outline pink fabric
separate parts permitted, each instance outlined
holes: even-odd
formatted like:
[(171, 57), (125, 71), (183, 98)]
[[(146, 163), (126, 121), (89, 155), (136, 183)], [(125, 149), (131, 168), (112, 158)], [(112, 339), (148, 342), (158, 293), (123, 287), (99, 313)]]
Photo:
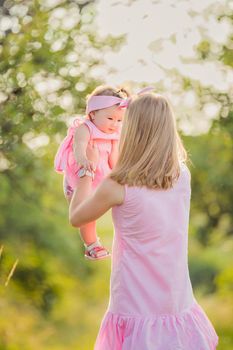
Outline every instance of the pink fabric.
[(100, 156), (100, 160), (98, 164), (96, 169), (95, 178), (93, 182), (93, 187), (96, 187), (102, 180), (111, 170), (108, 163), (108, 158), (111, 152), (112, 145), (110, 141), (119, 139), (119, 133), (108, 134), (103, 132), (96, 127), (89, 119), (85, 118), (81, 120), (77, 118), (74, 121), (72, 126), (68, 130), (67, 135), (61, 144), (59, 148), (55, 157), (54, 167), (57, 172), (65, 174), (66, 182), (73, 189), (76, 187), (78, 179), (77, 174), (79, 168), (76, 161), (74, 157), (73, 148), (73, 143), (75, 130), (80, 124), (84, 123), (88, 127), (90, 134), (90, 141), (95, 139), (99, 152)]
[(91, 96), (87, 103), (86, 110), (86, 114), (88, 114), (92, 111), (94, 111), (106, 108), (119, 104), (119, 107), (121, 107), (121, 104), (126, 100), (124, 99), (113, 96), (95, 95), (93, 96)]
[[(125, 99), (113, 96), (97, 95), (93, 95), (88, 99), (86, 109), (87, 116), (90, 112), (110, 107), (115, 105), (119, 105), (120, 108), (127, 108), (131, 100), (131, 98), (127, 98)], [(141, 95), (151, 91), (155, 89), (152, 87), (145, 87), (138, 92), (137, 95)]]
[(149, 86), (147, 87), (146, 87), (142, 89), (137, 92), (137, 95), (141, 95), (152, 91), (154, 90), (154, 87)]
[(125, 199), (123, 205), (115, 206), (112, 211), (115, 231), (112, 253), (112, 267), (109, 305), (101, 325), (95, 346), (95, 350), (215, 350), (218, 342), (218, 337), (212, 325), (203, 310), (194, 297), (189, 275), (188, 264), (188, 230), (190, 199), (190, 174), (188, 169), (185, 165), (181, 165), (181, 174), (173, 188), (168, 190), (153, 190), (142, 187), (131, 187), (125, 186)]

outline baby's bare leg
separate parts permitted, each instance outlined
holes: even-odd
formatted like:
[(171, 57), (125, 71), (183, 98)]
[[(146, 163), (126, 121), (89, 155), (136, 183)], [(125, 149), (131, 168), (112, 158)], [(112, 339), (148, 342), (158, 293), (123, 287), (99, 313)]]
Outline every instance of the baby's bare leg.
[[(97, 236), (96, 229), (96, 221), (89, 223), (81, 227), (80, 228), (80, 234), (85, 247), (85, 258), (92, 260), (97, 260), (109, 257), (110, 255), (107, 249), (102, 246)], [(73, 189), (67, 183), (65, 177), (64, 179), (64, 193), (67, 200), (68, 204), (70, 204), (72, 197), (73, 193)]]
[(80, 234), (83, 241), (87, 246), (92, 244), (93, 243), (97, 241), (96, 226), (96, 222), (92, 222), (84, 226), (80, 227)]
[[(84, 244), (87, 245), (89, 245), (97, 241), (96, 226), (96, 221), (89, 223), (81, 227), (80, 228), (80, 234)], [(66, 198), (69, 204), (71, 204), (70, 203), (72, 196), (73, 195), (67, 196), (66, 194)]]

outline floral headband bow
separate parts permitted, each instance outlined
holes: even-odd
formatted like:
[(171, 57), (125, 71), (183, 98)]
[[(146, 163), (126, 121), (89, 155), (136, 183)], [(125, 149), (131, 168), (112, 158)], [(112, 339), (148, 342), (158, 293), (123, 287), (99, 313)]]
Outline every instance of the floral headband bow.
[[(86, 114), (88, 114), (93, 111), (110, 107), (114, 105), (119, 104), (120, 109), (121, 108), (127, 108), (129, 105), (132, 99), (131, 97), (125, 99), (113, 96), (107, 96), (102, 95), (98, 96), (91, 96), (88, 101), (87, 104), (86, 110)], [(146, 87), (138, 92), (137, 95), (139, 96), (150, 91), (154, 90), (154, 88), (152, 87)]]

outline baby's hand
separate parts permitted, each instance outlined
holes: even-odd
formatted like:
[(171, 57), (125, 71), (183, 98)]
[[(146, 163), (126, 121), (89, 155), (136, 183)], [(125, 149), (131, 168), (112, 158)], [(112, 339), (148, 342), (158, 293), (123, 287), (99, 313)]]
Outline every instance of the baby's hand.
[(119, 141), (117, 140), (113, 140), (111, 141), (112, 145), (112, 149), (111, 152), (109, 156), (109, 165), (112, 170), (115, 166), (117, 162), (119, 150), (118, 149), (119, 145)]
[(111, 153), (117, 155), (118, 155), (119, 151), (119, 140), (113, 140), (111, 141), (112, 145), (112, 148)]
[(118, 148), (119, 144), (119, 140), (112, 140), (111, 142), (112, 144), (113, 149), (114, 148)]

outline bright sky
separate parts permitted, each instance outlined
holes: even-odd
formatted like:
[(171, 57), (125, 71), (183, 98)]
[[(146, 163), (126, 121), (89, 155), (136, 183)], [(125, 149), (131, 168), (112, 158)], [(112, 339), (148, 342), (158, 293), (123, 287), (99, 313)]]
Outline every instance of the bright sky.
[[(146, 0), (99, 0), (97, 6), (98, 14), (96, 19), (100, 36), (108, 34), (115, 36), (126, 34), (126, 42), (119, 50), (105, 53), (104, 57), (107, 67), (100, 68), (95, 71), (96, 76), (107, 77), (106, 82), (114, 85), (132, 81), (136, 85), (143, 83), (161, 86), (167, 93), (178, 111), (181, 102), (183, 112), (187, 107), (187, 112), (196, 106), (196, 97), (192, 90), (182, 93), (171, 71), (175, 69), (185, 76), (200, 81), (205, 86), (210, 86), (220, 91), (227, 91), (233, 84), (233, 73), (219, 62), (198, 62), (197, 55), (195, 51), (196, 46), (205, 38), (215, 41), (211, 49), (218, 51), (220, 47), (227, 39), (231, 30), (231, 23), (225, 19), (217, 22), (215, 15), (227, 6), (233, 8), (233, 1), (199, 0), (156, 0), (152, 1)], [(201, 120), (198, 127), (193, 124), (191, 116), (185, 121), (184, 117), (182, 127), (187, 133), (193, 132), (207, 131), (211, 121), (219, 110), (218, 104), (208, 103), (201, 113), (206, 115)], [(199, 117), (196, 109), (195, 118)], [(113, 72), (107, 73), (110, 68)]]
[[(229, 36), (232, 32), (232, 26), (228, 19), (224, 18), (217, 20), (219, 14), (233, 11), (233, 0), (99, 0), (94, 2), (97, 13), (94, 22), (89, 23), (88, 14), (82, 14), (82, 19), (86, 25), (88, 30), (97, 30), (99, 36), (104, 38), (109, 34), (116, 37), (125, 36), (125, 41), (120, 48), (112, 50), (96, 50), (88, 46), (89, 42), (85, 43), (85, 35), (76, 35), (74, 39), (74, 49), (66, 55), (67, 66), (61, 68), (57, 77), (52, 75), (45, 77), (39, 72), (32, 77), (31, 82), (41, 97), (34, 102), (34, 109), (43, 113), (47, 110), (47, 102), (58, 104), (69, 113), (73, 110), (73, 97), (70, 91), (65, 90), (62, 96), (57, 96), (57, 91), (64, 87), (66, 75), (79, 76), (80, 72), (88, 70), (87, 62), (78, 60), (80, 51), (84, 51), (90, 56), (94, 56), (97, 60), (103, 58), (105, 63), (89, 69), (90, 74), (112, 85), (123, 85), (130, 87), (133, 92), (137, 92), (142, 85), (153, 85), (156, 91), (166, 95), (171, 101), (175, 109), (180, 128), (187, 134), (196, 134), (208, 131), (212, 121), (218, 114), (221, 105), (207, 93), (204, 106), (200, 106), (200, 101), (193, 89), (183, 90), (181, 75), (196, 81), (200, 81), (203, 86), (222, 92), (233, 94), (233, 71), (215, 59), (201, 62), (197, 55), (196, 48), (204, 39), (211, 43), (211, 53), (219, 55), (222, 45), (227, 42)], [(45, 38), (51, 45), (51, 52), (59, 51), (64, 47), (67, 37), (66, 30), (70, 30), (76, 26), (80, 20), (80, 12), (78, 6), (62, 6), (67, 0), (40, 0), (43, 8), (52, 10), (48, 21), (50, 30), (46, 33)], [(27, 15), (28, 6), (17, 4), (11, 7), (10, 16), (3, 16), (0, 20), (0, 34), (10, 28), (13, 33), (18, 33), (20, 29), (18, 17), (23, 17), (23, 24), (32, 21), (32, 17)], [(17, 77), (19, 86), (25, 87), (26, 83), (24, 73), (18, 72)], [(59, 37), (54, 41), (51, 31), (64, 30), (63, 36)], [(82, 91), (86, 88), (85, 81), (78, 81), (75, 87), (78, 91)], [(0, 103), (8, 98), (4, 91), (0, 91)], [(12, 46), (10, 53), (14, 55), (19, 48)], [(36, 50), (42, 45), (36, 40), (33, 44)], [(72, 64), (78, 62), (78, 66)]]

